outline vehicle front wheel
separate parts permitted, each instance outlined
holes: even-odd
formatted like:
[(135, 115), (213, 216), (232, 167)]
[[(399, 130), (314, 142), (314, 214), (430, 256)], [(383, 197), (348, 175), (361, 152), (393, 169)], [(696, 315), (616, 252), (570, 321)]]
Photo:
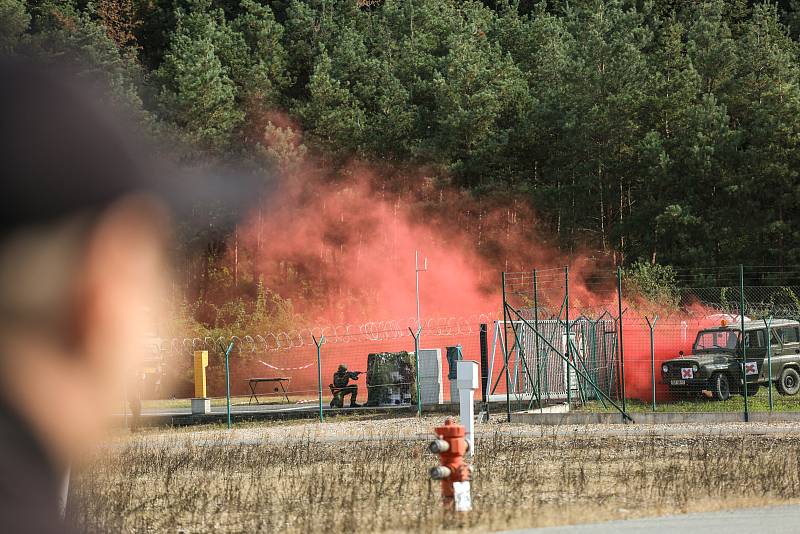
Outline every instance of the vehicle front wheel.
[(717, 373), (712, 378), (711, 382), (714, 398), (721, 401), (724, 401), (730, 398), (730, 385), (727, 376), (723, 373)]
[(777, 388), (780, 393), (784, 395), (788, 395), (792, 396), (797, 394), (800, 390), (800, 374), (796, 369), (790, 368), (785, 368), (781, 373), (777, 383)]

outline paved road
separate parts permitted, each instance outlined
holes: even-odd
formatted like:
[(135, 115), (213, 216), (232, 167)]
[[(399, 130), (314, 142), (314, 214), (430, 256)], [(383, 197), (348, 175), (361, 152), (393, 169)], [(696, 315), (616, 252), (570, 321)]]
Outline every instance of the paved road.
[[(297, 405), (276, 404), (231, 405), (231, 414), (237, 414), (285, 413), (303, 411), (318, 411), (318, 404), (305, 403)], [(144, 408), (142, 412), (142, 417), (155, 416), (188, 416), (192, 413), (190, 407), (171, 408)], [(210, 409), (212, 414), (226, 414), (226, 406), (214, 406)]]
[(615, 521), (602, 523), (509, 531), (507, 534), (618, 534), (680, 534), (692, 532), (735, 534), (791, 534), (800, 532), (800, 506), (793, 505), (731, 510), (726, 511), (669, 516), (654, 518)]

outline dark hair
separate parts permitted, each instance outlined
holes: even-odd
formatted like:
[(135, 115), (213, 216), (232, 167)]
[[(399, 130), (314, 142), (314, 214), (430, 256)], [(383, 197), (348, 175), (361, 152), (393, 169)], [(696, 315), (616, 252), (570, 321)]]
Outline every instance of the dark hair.
[(74, 214), (99, 212), (120, 197), (144, 188), (143, 175), (123, 135), (115, 127), (110, 115), (104, 113), (91, 97), (95, 94), (90, 86), (59, 72), (22, 60), (6, 59), (0, 61), (0, 177), (3, 184), (3, 193), (0, 197), (0, 238), (21, 227), (58, 220)]

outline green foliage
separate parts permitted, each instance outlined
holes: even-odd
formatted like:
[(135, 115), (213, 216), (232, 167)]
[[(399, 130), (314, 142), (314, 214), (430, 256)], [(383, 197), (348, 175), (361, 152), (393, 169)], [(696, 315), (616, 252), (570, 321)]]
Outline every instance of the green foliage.
[(298, 112), (307, 124), (313, 125), (309, 130), (310, 137), (317, 143), (329, 150), (351, 152), (356, 149), (363, 132), (365, 121), (364, 111), (348, 88), (333, 76), (331, 59), (323, 47), (316, 66), (309, 80), (308, 88), (310, 97), (308, 102), (298, 108)]
[(0, 0), (0, 53), (7, 53), (11, 52), (16, 48), (23, 33), (27, 31), (31, 18), (25, 8), (25, 3), (17, 0)]
[(642, 299), (647, 303), (668, 308), (673, 308), (678, 305), (679, 297), (675, 272), (671, 266), (641, 261), (637, 261), (623, 271), (623, 275), (626, 294), (630, 294)]
[[(197, 150), (190, 156), (253, 161), (267, 168), (292, 166), (308, 152), (424, 166), (438, 179), (451, 180), (478, 197), (516, 196), (534, 206), (538, 227), (566, 251), (589, 248), (628, 266), (637, 257), (676, 267), (800, 263), (800, 54), (800, 3), (793, 0), (779, 4), (721, 0), (654, 2), (626, 0), (527, 3), (430, 0), (388, 3), (362, 12), (353, 0), (290, 0), (283, 2), (196, 0), (138, 2), (103, 0), (98, 3), (0, 0), (0, 49), (87, 62), (87, 72), (104, 74), (117, 97), (156, 116), (151, 126), (159, 132), (174, 132)], [(208, 249), (202, 277), (206, 284), (221, 261), (219, 242)], [(273, 111), (288, 112), (303, 130), (274, 119)], [(244, 320), (234, 306), (222, 314), (234, 323)], [(660, 275), (636, 264), (633, 277)]]
[[(224, 45), (226, 34), (221, 12), (210, 12), (208, 3), (200, 0), (192, 3), (188, 12), (178, 11), (176, 28), (173, 33), (163, 63), (155, 73), (155, 78), (161, 82), (159, 104), (163, 115), (184, 130), (191, 140), (212, 150), (219, 151), (229, 146), (232, 133), (242, 120), (243, 114), (236, 106), (236, 88), (220, 58), (220, 41)], [(228, 57), (230, 63), (234, 58)]]

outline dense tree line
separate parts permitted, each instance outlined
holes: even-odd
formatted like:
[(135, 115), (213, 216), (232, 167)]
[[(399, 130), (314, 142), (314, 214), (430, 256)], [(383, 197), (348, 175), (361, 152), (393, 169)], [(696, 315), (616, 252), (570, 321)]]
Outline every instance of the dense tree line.
[(565, 250), (587, 245), (627, 265), (639, 259), (685, 267), (737, 264), (800, 264), (800, 63), (799, 58), (800, 2), (756, 3), (739, 0), (604, 1), (588, 0), (540, 2), (520, 1), (390, 0), (366, 6), (356, 0), (33, 0), (0, 0), (0, 50), (43, 57), (81, 59), (106, 77), (116, 97), (138, 109), (147, 127), (183, 139), (187, 158), (247, 159), (269, 166), (269, 152), (263, 145), (270, 111), (284, 110), (302, 125), (305, 145), (335, 161), (354, 157), (399, 165), (420, 164), (478, 196), (501, 193), (529, 202)]

